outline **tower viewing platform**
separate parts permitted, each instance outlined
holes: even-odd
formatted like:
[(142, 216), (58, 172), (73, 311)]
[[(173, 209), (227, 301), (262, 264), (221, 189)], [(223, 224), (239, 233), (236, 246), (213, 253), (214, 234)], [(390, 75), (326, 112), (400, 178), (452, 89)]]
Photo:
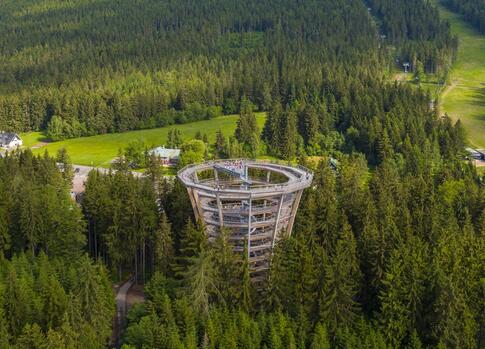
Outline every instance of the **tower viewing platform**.
[(214, 242), (223, 227), (228, 230), (230, 239), (235, 247), (235, 251), (242, 253), (247, 247), (252, 279), (263, 279), (268, 269), (271, 256), (275, 243), (285, 235), (291, 233), (299, 203), (304, 189), (310, 186), (313, 179), (313, 172), (301, 166), (296, 167), (263, 161), (242, 159), (240, 160), (218, 160), (187, 166), (178, 172), (178, 177), (187, 188), (196, 218), (202, 220), (205, 224), (209, 240)]

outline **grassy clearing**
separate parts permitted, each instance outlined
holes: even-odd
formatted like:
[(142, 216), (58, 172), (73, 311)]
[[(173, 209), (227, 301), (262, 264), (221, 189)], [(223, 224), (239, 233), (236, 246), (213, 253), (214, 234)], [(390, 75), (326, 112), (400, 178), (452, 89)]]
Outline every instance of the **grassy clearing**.
[(443, 89), (443, 85), (439, 83), (437, 76), (433, 74), (426, 74), (424, 80), (419, 85), (414, 79), (414, 74), (411, 72), (406, 74), (402, 70), (396, 67), (392, 73), (392, 81), (397, 81), (403, 83), (411, 84), (417, 88), (420, 87), (424, 92), (429, 91), (432, 98), (437, 99)]
[[(35, 146), (46, 140), (42, 133), (36, 132), (22, 135), (26, 147), (33, 147), (34, 154), (44, 153), (46, 150), (51, 154), (55, 154), (60, 148), (66, 148), (75, 164), (91, 166), (109, 167), (110, 163), (117, 155), (120, 148), (125, 148), (130, 141), (141, 140), (151, 147), (163, 145), (166, 143), (169, 129), (174, 128), (179, 129), (184, 140), (192, 139), (198, 131), (206, 134), (211, 142), (215, 140), (215, 134), (220, 128), (226, 136), (232, 135), (236, 127), (237, 115), (221, 116), (214, 119), (155, 129), (133, 131), (122, 133), (109, 134), (65, 140), (58, 142), (49, 143), (39, 148), (35, 148)], [(257, 113), (256, 117), (261, 130), (265, 119), (265, 113)]]
[(45, 142), (45, 136), (40, 132), (30, 132), (32, 133), (27, 133), (21, 134), (21, 139), (22, 137), (24, 147), (33, 148), (31, 147), (39, 146), (44, 140)]
[(485, 36), (481, 35), (458, 14), (452, 12), (438, 4), (440, 10), (441, 16), (450, 22), (453, 34), (457, 35), (459, 39), (459, 49), (457, 61), (452, 70), (450, 76), (450, 84), (442, 93), (440, 106), (442, 111), (450, 115), (452, 118), (461, 120), (468, 134), (469, 140), (472, 146), (479, 148), (485, 148)]

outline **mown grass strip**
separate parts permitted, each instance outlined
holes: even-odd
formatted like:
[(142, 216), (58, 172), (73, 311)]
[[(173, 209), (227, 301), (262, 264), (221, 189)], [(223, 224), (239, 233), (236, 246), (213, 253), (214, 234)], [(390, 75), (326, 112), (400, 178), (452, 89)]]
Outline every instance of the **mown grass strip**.
[(441, 16), (449, 21), (453, 34), (458, 36), (459, 40), (459, 47), (457, 60), (450, 74), (450, 85), (442, 92), (440, 105), (442, 112), (446, 113), (456, 120), (460, 119), (464, 126), (468, 134), (469, 140), (471, 145), (477, 148), (485, 148), (485, 36), (481, 34), (468, 23), (458, 14), (452, 12), (443, 6), (438, 4)]
[[(43, 154), (46, 150), (51, 154), (55, 154), (60, 148), (66, 148), (71, 158), (73, 163), (81, 165), (108, 167), (113, 159), (117, 156), (118, 150), (127, 146), (130, 141), (141, 140), (150, 147), (158, 146), (166, 144), (169, 129), (173, 128), (181, 131), (183, 140), (192, 139), (198, 131), (207, 135), (210, 142), (214, 142), (216, 133), (220, 128), (226, 136), (233, 135), (238, 118), (238, 115), (229, 115), (207, 120), (179, 125), (173, 125), (168, 127), (153, 129), (132, 131), (123, 133), (117, 133), (78, 138), (55, 142), (45, 144), (45, 137), (41, 132), (36, 132), (22, 135), (25, 146), (32, 148), (34, 154)], [(266, 117), (265, 113), (257, 113), (256, 117), (261, 130)]]

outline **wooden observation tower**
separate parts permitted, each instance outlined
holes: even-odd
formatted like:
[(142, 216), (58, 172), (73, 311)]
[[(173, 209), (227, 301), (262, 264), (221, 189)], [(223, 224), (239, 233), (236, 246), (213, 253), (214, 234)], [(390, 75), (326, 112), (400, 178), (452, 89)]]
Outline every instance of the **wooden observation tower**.
[(313, 172), (303, 167), (295, 167), (262, 161), (246, 160), (220, 160), (187, 166), (178, 172), (178, 177), (187, 188), (196, 218), (202, 220), (205, 224), (209, 240), (214, 241), (223, 227), (230, 232), (230, 240), (234, 244), (236, 252), (242, 253), (247, 245), (251, 276), (254, 281), (264, 281), (267, 273), (272, 252), (276, 242), (286, 234), (290, 235), (302, 194), (304, 189), (310, 186), (313, 179)]

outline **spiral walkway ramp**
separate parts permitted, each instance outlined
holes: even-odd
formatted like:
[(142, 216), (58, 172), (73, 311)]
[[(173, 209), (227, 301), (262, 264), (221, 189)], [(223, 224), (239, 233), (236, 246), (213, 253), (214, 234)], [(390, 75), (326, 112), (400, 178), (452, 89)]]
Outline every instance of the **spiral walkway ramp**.
[(253, 160), (239, 159), (237, 160), (218, 160), (187, 166), (178, 172), (178, 178), (187, 188), (196, 218), (202, 220), (205, 224), (209, 240), (214, 242), (223, 227), (228, 230), (230, 238), (236, 252), (241, 252), (247, 250), (252, 280), (263, 281), (266, 276), (275, 243), (287, 234), (291, 234), (293, 225), (303, 190), (311, 185), (313, 178), (313, 172), (301, 166), (296, 167), (269, 162)]

